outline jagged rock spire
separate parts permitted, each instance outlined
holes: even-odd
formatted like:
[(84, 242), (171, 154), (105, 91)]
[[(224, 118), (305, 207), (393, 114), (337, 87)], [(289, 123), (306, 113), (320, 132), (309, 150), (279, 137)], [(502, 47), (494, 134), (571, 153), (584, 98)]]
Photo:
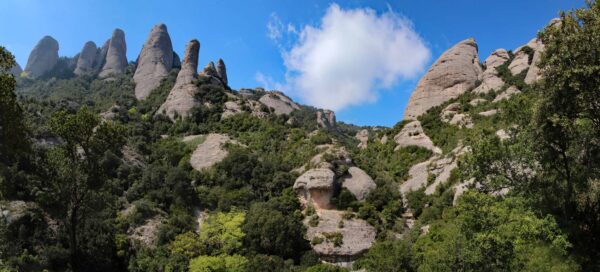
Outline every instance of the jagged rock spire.
[(74, 74), (78, 75), (91, 74), (95, 72), (95, 67), (94, 67), (98, 52), (97, 48), (95, 43), (91, 41), (86, 42), (79, 55), (75, 70), (74, 69)]
[(101, 78), (105, 78), (114, 75), (124, 74), (127, 66), (127, 65), (125, 34), (122, 30), (117, 28), (113, 32), (107, 51), (105, 62), (102, 70), (99, 75)]
[(149, 95), (151, 91), (159, 86), (163, 78), (167, 76), (170, 70), (173, 66), (173, 52), (172, 43), (165, 24), (158, 24), (153, 27), (146, 42), (143, 47), (138, 59), (137, 68), (133, 78), (136, 84), (135, 91), (135, 95), (138, 100), (143, 100)]
[(59, 45), (57, 41), (50, 36), (46, 36), (41, 39), (33, 49), (30, 54), (28, 60), (25, 70), (28, 76), (35, 78), (41, 76), (51, 70), (55, 66), (58, 61), (59, 56), (58, 55)]
[(197, 77), (197, 72), (200, 44), (197, 40), (194, 39), (189, 42), (186, 48), (185, 54), (181, 65), (181, 69), (177, 77), (175, 85), (169, 94), (166, 100), (161, 106), (157, 112), (159, 114), (166, 114), (170, 119), (175, 120), (177, 116), (182, 117), (187, 117), (191, 109), (199, 103), (194, 96), (198, 89), (194, 82)]
[(220, 58), (218, 61), (216, 70), (219, 77), (225, 85), (228, 85), (227, 73), (226, 68), (224, 61)]

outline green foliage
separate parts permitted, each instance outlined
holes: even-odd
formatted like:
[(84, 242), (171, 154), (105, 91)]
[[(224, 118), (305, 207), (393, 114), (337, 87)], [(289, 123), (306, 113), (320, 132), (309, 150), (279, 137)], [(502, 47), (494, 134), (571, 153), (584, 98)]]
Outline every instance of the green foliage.
[(343, 268), (329, 264), (318, 264), (307, 269), (305, 272), (346, 272), (350, 270)]
[(411, 246), (407, 241), (400, 240), (398, 241), (385, 241), (377, 242), (364, 256), (354, 263), (353, 268), (358, 269), (366, 269), (367, 271), (380, 272), (391, 272), (412, 271), (416, 271), (413, 263), (414, 255)]
[(238, 211), (232, 211), (227, 213), (220, 212), (210, 215), (202, 226), (202, 230), (199, 238), (202, 244), (206, 247), (206, 251), (209, 255), (232, 254), (240, 251), (242, 247), (242, 243), (245, 235), (241, 227), (245, 219), (245, 213)]
[(190, 261), (189, 268), (189, 272), (242, 272), (246, 271), (246, 267), (249, 261), (244, 257), (239, 255), (234, 255), (230, 256), (226, 255), (221, 255), (219, 256), (202, 256), (195, 258)]

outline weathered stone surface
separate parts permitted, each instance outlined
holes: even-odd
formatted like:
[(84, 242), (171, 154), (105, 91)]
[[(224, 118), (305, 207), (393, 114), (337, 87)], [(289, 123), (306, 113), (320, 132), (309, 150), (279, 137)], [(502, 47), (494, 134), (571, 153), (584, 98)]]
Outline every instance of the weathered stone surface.
[(327, 129), (332, 130), (336, 129), (336, 117), (334, 112), (329, 110), (322, 110), (317, 111), (317, 123), (319, 127)]
[(103, 68), (99, 75), (100, 78), (105, 78), (109, 77), (113, 75), (119, 75), (125, 73), (127, 66), (127, 64), (125, 34), (122, 30), (117, 28), (113, 31), (108, 48), (105, 59)]
[(475, 93), (487, 93), (493, 90), (499, 90), (504, 85), (504, 81), (499, 77), (496, 68), (500, 66), (510, 59), (508, 52), (504, 49), (497, 49), (486, 59), (484, 63), (486, 68), (482, 75), (482, 83), (476, 88), (474, 90)]
[(526, 69), (530, 67), (529, 58), (529, 54), (523, 49), (526, 47), (536, 50), (538, 45), (537, 38), (531, 40), (525, 45), (520, 47), (515, 50), (515, 56), (514, 58), (508, 67), (512, 74), (516, 75), (520, 73)]
[(228, 85), (228, 81), (226, 67), (224, 61), (221, 59), (219, 59), (217, 63), (217, 65), (216, 70), (219, 77), (225, 85)]
[(224, 111), (221, 115), (222, 118), (224, 118), (232, 116), (243, 112), (243, 111), (237, 101), (226, 101), (224, 105)]
[(197, 78), (197, 69), (200, 44), (197, 40), (193, 40), (188, 43), (182, 64), (181, 70), (179, 72), (174, 87), (170, 92), (166, 100), (157, 111), (158, 113), (167, 115), (171, 120), (175, 120), (177, 115), (183, 118), (188, 117), (190, 110), (199, 103), (194, 96), (198, 89), (194, 82)]
[(450, 155), (445, 158), (437, 160), (431, 163), (431, 168), (430, 172), (436, 177), (433, 183), (428, 186), (425, 191), (425, 195), (430, 195), (434, 193), (438, 185), (445, 183), (449, 179), (451, 171), (457, 167), (457, 163), (453, 155)]
[(360, 141), (359, 145), (357, 146), (361, 149), (365, 149), (368, 147), (369, 131), (366, 129), (362, 129), (364, 130), (359, 131), (355, 136), (356, 139)]
[(496, 109), (492, 109), (487, 111), (477, 113), (481, 116), (488, 117), (498, 114), (498, 110)]
[(468, 180), (458, 184), (453, 187), (455, 192), (453, 200), (453, 205), (456, 205), (461, 195), (465, 193), (468, 189), (475, 181), (475, 180), (476, 179), (472, 178)]
[(179, 56), (176, 52), (173, 52), (173, 63), (172, 68), (175, 68), (180, 69), (182, 64), (181, 65), (181, 60)]
[(98, 52), (97, 53), (97, 48), (95, 43), (91, 41), (86, 42), (79, 55), (75, 70), (74, 69), (74, 74), (79, 76), (87, 74), (92, 74), (96, 72), (96, 68), (95, 64)]
[(230, 143), (237, 144), (237, 141), (232, 140), (228, 135), (211, 133), (206, 138), (203, 143), (199, 144), (194, 151), (191, 156), (190, 161), (191, 166), (198, 171), (202, 171), (203, 170), (211, 167), (217, 163), (221, 161), (228, 155), (228, 151), (224, 147), (225, 143)]
[(347, 189), (355, 196), (357, 200), (361, 201), (365, 200), (369, 193), (371, 191), (377, 187), (376, 184), (370, 176), (365, 172), (361, 169), (353, 166), (348, 169), (348, 173), (341, 177), (341, 181), (342, 187)]
[(413, 166), (409, 170), (409, 179), (400, 185), (400, 192), (405, 196), (408, 192), (417, 190), (427, 185), (428, 176), (429, 174), (428, 169), (430, 164), (433, 160), (427, 160), (427, 161), (419, 163)]
[(136, 70), (133, 79), (136, 84), (135, 91), (135, 95), (138, 100), (144, 100), (150, 93), (150, 92), (159, 86), (162, 79), (166, 77), (173, 65), (173, 49), (170, 37), (168, 33), (166, 25), (162, 24), (158, 24), (153, 27), (143, 47), (139, 56)]
[(478, 98), (477, 98), (472, 100), (468, 103), (472, 106), (474, 106), (474, 107), (486, 102), (488, 101), (486, 99)]
[(161, 216), (156, 216), (146, 220), (143, 225), (128, 230), (128, 235), (129, 239), (138, 243), (143, 247), (152, 248), (156, 246), (156, 242), (158, 237), (160, 227), (165, 219)]
[(447, 123), (450, 122), (450, 121), (454, 115), (458, 113), (458, 112), (461, 108), (461, 104), (459, 103), (452, 103), (442, 110), (440, 114), (440, 118), (442, 121)]
[(211, 61), (204, 67), (202, 72), (200, 73), (205, 76), (218, 77), (218, 75), (214, 62)]
[(16, 77), (20, 77), (23, 71), (21, 67), (18, 63), (15, 62), (15, 65), (11, 68), (9, 72), (14, 76)]
[[(333, 210), (320, 210), (316, 212), (319, 217), (319, 224), (315, 227), (311, 227), (308, 223), (310, 219), (308, 217), (303, 221), (307, 228), (307, 236), (308, 240), (312, 240), (316, 237), (324, 238), (322, 243), (311, 246), (321, 260), (333, 263), (348, 262), (354, 261), (365, 253), (374, 243), (376, 234), (375, 229), (365, 221), (360, 219), (354, 218), (349, 220), (343, 219), (344, 212)], [(336, 247), (332, 241), (325, 239), (325, 234), (330, 233), (336, 233), (339, 232), (343, 237), (341, 245)], [(340, 228), (340, 221), (343, 221), (343, 228)]]
[(41, 76), (50, 71), (57, 63), (59, 58), (58, 53), (59, 49), (59, 45), (57, 41), (50, 36), (46, 36), (41, 39), (33, 49), (30, 54), (28, 60), (25, 71), (29, 77), (36, 78)]
[(496, 135), (502, 140), (506, 140), (510, 138), (510, 135), (505, 131), (507, 130), (501, 129), (497, 131), (496, 130)]
[(512, 87), (506, 88), (508, 89), (498, 95), (493, 101), (495, 103), (503, 100), (508, 99), (512, 96), (521, 92), (521, 91), (514, 86), (510, 86)]
[(110, 43), (110, 39), (108, 39), (98, 51), (96, 56), (95, 65), (96, 72), (99, 72), (103, 67), (105, 63), (108, 50)]
[(299, 177), (296, 180), (293, 187), (298, 194), (301, 202), (304, 206), (311, 205), (318, 209), (330, 209), (331, 207), (330, 201), (333, 196), (335, 174), (330, 168), (317, 168), (315, 169), (311, 169), (307, 171)]
[(541, 40), (537, 40), (537, 49), (534, 54), (530, 67), (524, 80), (526, 84), (532, 84), (541, 79), (543, 75), (543, 71), (538, 67), (540, 60), (541, 62), (541, 57), (544, 51), (545, 47)]
[(418, 146), (423, 147), (432, 151), (435, 153), (440, 154), (442, 153), (441, 149), (435, 146), (431, 140), (424, 132), (419, 121), (414, 121), (405, 125), (401, 131), (394, 137), (394, 140), (397, 144), (397, 149), (402, 147), (411, 146)]
[(300, 107), (284, 94), (278, 91), (269, 91), (259, 99), (259, 102), (263, 104), (269, 108), (273, 109), (275, 114), (278, 115), (288, 114), (289, 115), (292, 111), (301, 109)]
[(404, 120), (414, 120), (431, 108), (458, 96), (474, 86), (481, 77), (482, 71), (477, 53), (478, 49), (477, 45), (473, 39), (467, 39), (454, 46), (442, 54), (419, 82), (415, 90), (411, 96), (407, 107), (404, 113)]

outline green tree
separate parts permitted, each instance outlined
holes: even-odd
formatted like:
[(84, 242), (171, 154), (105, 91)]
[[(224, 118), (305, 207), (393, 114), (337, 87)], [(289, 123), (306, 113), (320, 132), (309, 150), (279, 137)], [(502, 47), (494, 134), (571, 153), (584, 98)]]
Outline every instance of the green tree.
[(189, 268), (189, 272), (242, 272), (246, 270), (246, 266), (248, 261), (245, 257), (238, 255), (234, 255), (230, 256), (226, 255), (221, 255), (219, 256), (202, 256), (195, 258), (190, 261)]
[(415, 271), (413, 264), (414, 252), (413, 254), (411, 246), (406, 240), (400, 240), (396, 241), (385, 241), (377, 242), (367, 253), (367, 254), (355, 262), (354, 267), (356, 269), (366, 269), (367, 271), (378, 272), (392, 272)]
[(210, 215), (202, 226), (202, 230), (200, 233), (200, 242), (206, 247), (206, 251), (209, 255), (232, 254), (239, 251), (242, 246), (242, 242), (245, 235), (242, 230), (241, 226), (245, 219), (245, 213), (240, 211), (233, 211), (226, 213), (220, 212)]
[(71, 114), (61, 111), (53, 115), (50, 121), (50, 127), (53, 133), (60, 137), (64, 143), (48, 151), (48, 166), (51, 178), (45, 185), (45, 193), (41, 196), (43, 202), (48, 203), (57, 216), (64, 219), (63, 225), (67, 228), (70, 254), (70, 262), (73, 270), (78, 270), (81, 262), (79, 258), (80, 253), (78, 231), (86, 220), (85, 214), (79, 213), (85, 209), (92, 199), (92, 194), (104, 186), (108, 178), (106, 173), (111, 172), (100, 164), (107, 153), (120, 154), (120, 150), (124, 142), (123, 127), (115, 123), (109, 121), (101, 123), (98, 117), (85, 108), (81, 108), (76, 114)]

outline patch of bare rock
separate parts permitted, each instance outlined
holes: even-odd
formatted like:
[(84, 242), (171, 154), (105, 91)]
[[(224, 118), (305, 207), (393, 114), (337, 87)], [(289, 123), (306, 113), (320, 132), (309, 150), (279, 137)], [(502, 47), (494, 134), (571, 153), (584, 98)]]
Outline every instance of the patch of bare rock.
[(356, 139), (360, 141), (359, 145), (358, 143), (358, 148), (362, 149), (366, 149), (368, 146), (369, 132), (367, 129), (363, 129), (358, 132), (357, 133), (355, 136)]
[(57, 41), (50, 36), (46, 36), (41, 39), (33, 49), (30, 54), (28, 60), (25, 71), (29, 77), (35, 78), (39, 77), (50, 71), (57, 63), (59, 58), (58, 53), (59, 49), (59, 45)]
[(293, 111), (301, 108), (287, 96), (281, 92), (277, 91), (269, 91), (259, 99), (260, 102), (273, 110), (276, 115), (289, 114)]
[(487, 93), (493, 90), (499, 90), (505, 83), (499, 76), (496, 68), (502, 65), (510, 59), (508, 52), (504, 49), (497, 49), (485, 60), (484, 64), (486, 68), (482, 75), (482, 82), (478, 87), (473, 90), (476, 93)]
[(192, 154), (190, 159), (190, 163), (193, 168), (199, 171), (209, 168), (221, 161), (228, 155), (228, 151), (223, 146), (228, 143), (238, 144), (238, 142), (231, 139), (228, 135), (212, 133), (206, 136), (205, 141), (197, 146), (195, 150)]
[(496, 96), (496, 98), (491, 102), (495, 103), (499, 102), (503, 100), (509, 99), (511, 97), (516, 94), (521, 93), (521, 91), (517, 88), (515, 86), (511, 86), (508, 88), (503, 92)]
[(420, 121), (412, 121), (404, 126), (400, 132), (394, 137), (394, 140), (397, 144), (397, 149), (408, 146), (419, 146), (428, 149), (437, 154), (441, 154), (442, 150), (434, 145), (430, 138), (425, 134), (421, 125)]
[(166, 25), (162, 24), (158, 24), (153, 27), (146, 41), (138, 58), (138, 64), (133, 79), (136, 84), (135, 89), (135, 95), (138, 100), (143, 100), (149, 95), (151, 91), (159, 86), (162, 79), (166, 77), (173, 65), (173, 49), (170, 37), (168, 33)]

